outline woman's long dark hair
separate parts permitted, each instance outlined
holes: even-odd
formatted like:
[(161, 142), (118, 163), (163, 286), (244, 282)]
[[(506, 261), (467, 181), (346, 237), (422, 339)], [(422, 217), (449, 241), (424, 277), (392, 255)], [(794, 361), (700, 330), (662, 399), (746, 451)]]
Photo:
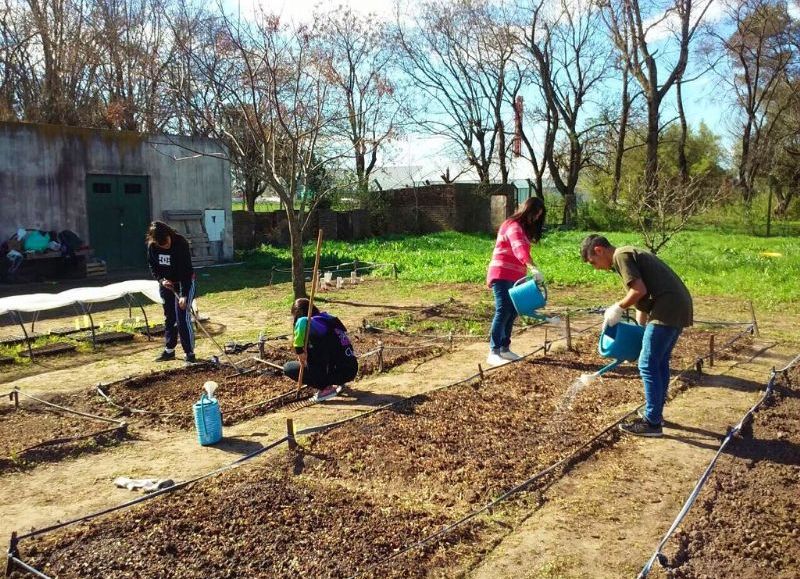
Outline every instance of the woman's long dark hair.
[[(291, 308), (291, 312), (293, 319), (293, 324), (296, 324), (297, 320), (302, 317), (307, 317), (309, 302), (308, 298), (297, 298)], [(320, 315), (320, 312), (316, 306), (312, 306), (312, 316)]]
[(517, 210), (509, 219), (513, 220), (520, 224), (529, 239), (533, 242), (538, 242), (541, 238), (545, 220), (546, 210), (543, 200), (538, 197), (529, 197)]
[(149, 227), (145, 237), (146, 243), (149, 246), (153, 244), (164, 245), (168, 237), (174, 238), (180, 235), (171, 227), (167, 224), (161, 221), (153, 221)]

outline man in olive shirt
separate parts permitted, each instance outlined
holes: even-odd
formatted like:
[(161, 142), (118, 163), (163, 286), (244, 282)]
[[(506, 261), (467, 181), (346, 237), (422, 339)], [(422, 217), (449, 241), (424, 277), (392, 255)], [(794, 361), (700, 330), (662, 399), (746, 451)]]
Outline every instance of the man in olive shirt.
[(613, 270), (620, 274), (627, 293), (624, 298), (606, 309), (603, 322), (610, 327), (620, 322), (625, 309), (632, 306), (636, 307), (636, 320), (641, 325), (646, 325), (638, 365), (644, 386), (645, 408), (638, 412), (639, 418), (633, 422), (619, 425), (622, 431), (639, 436), (657, 437), (662, 435), (663, 409), (666, 399), (670, 376), (669, 365), (672, 351), (683, 329), (693, 324), (693, 305), (691, 295), (682, 280), (661, 260), (650, 252), (630, 246), (614, 248), (605, 237), (593, 234), (584, 239), (581, 246), (581, 258), (596, 269)]

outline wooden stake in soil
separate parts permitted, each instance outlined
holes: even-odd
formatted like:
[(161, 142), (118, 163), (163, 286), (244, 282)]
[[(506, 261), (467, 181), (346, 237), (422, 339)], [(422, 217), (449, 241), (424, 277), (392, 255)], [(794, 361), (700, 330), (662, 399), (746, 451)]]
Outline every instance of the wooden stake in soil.
[(289, 448), (294, 450), (297, 446), (295, 435), (295, 431), (293, 423), (293, 419), (287, 417), (286, 422), (287, 436)]
[(749, 306), (751, 314), (751, 319), (753, 330), (753, 334), (757, 337), (761, 336), (760, 335), (756, 317), (752, 300), (749, 301)]
[(384, 349), (384, 345), (382, 341), (378, 341), (378, 359), (379, 373), (384, 373), (384, 358), (383, 353)]
[(570, 314), (567, 310), (565, 317), (566, 344), (567, 351), (572, 351), (572, 339), (570, 319)]
[[(323, 230), (319, 228), (314, 265), (311, 278), (312, 284), (307, 313), (307, 321), (304, 338), (303, 354), (307, 355), (311, 325), (311, 321), (314, 299), (317, 287), (317, 281), (322, 240), (323, 238)], [(300, 363), (297, 386), (294, 398), (299, 399), (300, 391), (302, 387), (305, 365)]]
[(398, 278), (398, 274), (397, 265), (398, 264), (394, 263), (392, 265), (393, 272), (393, 276), (394, 280), (397, 280)]
[(481, 364), (478, 364), (478, 368), (480, 379), (480, 383), (482, 384), (484, 380), (484, 372), (482, 368)]
[(709, 339), (709, 367), (714, 367), (715, 344), (714, 345), (715, 340), (715, 336), (712, 334)]
[(15, 408), (19, 408), (19, 394), (17, 390), (16, 389), (9, 393), (9, 399), (13, 401)]
[(275, 268), (274, 265), (271, 269), (270, 273), (269, 284), (267, 285), (273, 285), (274, 275), (275, 271)]

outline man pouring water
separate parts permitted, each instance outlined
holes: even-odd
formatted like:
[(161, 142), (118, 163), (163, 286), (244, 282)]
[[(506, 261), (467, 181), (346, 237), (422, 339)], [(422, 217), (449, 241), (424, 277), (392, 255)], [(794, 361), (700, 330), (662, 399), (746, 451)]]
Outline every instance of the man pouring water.
[(645, 326), (644, 335), (638, 365), (644, 387), (645, 405), (635, 421), (619, 425), (623, 432), (639, 436), (657, 437), (662, 435), (663, 409), (666, 399), (670, 376), (669, 367), (672, 351), (683, 329), (693, 324), (693, 305), (691, 295), (683, 282), (667, 264), (650, 252), (630, 246), (615, 247), (603, 236), (592, 234), (583, 239), (580, 257), (598, 270), (613, 270), (620, 275), (627, 293), (621, 300), (606, 308), (603, 322), (608, 326), (613, 326), (620, 322), (625, 309), (635, 306), (637, 323)]

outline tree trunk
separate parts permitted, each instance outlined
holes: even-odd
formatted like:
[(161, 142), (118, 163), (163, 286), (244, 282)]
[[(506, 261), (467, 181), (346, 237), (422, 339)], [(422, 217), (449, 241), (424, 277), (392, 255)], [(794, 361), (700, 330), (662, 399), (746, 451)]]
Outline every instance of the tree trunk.
[(689, 179), (688, 162), (686, 156), (686, 145), (688, 133), (688, 128), (682, 100), (682, 78), (679, 78), (676, 84), (676, 95), (681, 131), (678, 146), (678, 164), (680, 180), (683, 185), (687, 184)]
[(302, 233), (298, 217), (293, 208), (286, 207), (286, 213), (288, 221), (292, 259), (292, 283), (294, 298), (298, 298), (307, 297), (304, 270), (303, 245)]
[(659, 107), (660, 103), (655, 95), (650, 95), (647, 102), (648, 114), (648, 121), (646, 143), (645, 187), (645, 195), (651, 195), (656, 189), (658, 185), (658, 158), (659, 136)]
[(751, 133), (752, 127), (751, 122), (748, 118), (745, 125), (741, 141), (741, 157), (738, 170), (739, 180), (739, 185), (742, 191), (744, 202), (749, 205), (753, 197), (753, 188), (749, 168), (751, 159), (750, 158)]
[(628, 85), (629, 77), (627, 64), (623, 74), (622, 101), (622, 106), (620, 118), (620, 123), (616, 146), (614, 168), (613, 185), (610, 200), (613, 205), (617, 204), (622, 173), (622, 166), (625, 149), (627, 127), (631, 104)]

